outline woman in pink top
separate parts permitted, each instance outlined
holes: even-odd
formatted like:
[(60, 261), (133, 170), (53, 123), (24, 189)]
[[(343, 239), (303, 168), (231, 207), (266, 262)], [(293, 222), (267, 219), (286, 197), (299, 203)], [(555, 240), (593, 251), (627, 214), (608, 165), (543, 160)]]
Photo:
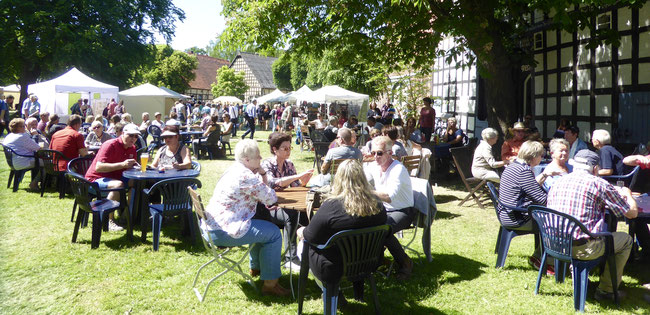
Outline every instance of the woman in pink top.
[(431, 108), (432, 99), (426, 96), (423, 100), (424, 106), (420, 112), (420, 117), (419, 122), (420, 126), (420, 130), (424, 135), (424, 142), (430, 142), (432, 131), (435, 121), (435, 114), (436, 116), (435, 109)]

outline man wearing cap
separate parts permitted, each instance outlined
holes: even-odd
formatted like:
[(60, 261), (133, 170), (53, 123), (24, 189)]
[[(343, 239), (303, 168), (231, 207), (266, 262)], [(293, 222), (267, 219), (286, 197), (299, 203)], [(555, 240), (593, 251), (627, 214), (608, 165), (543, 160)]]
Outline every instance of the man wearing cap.
[(501, 157), (502, 161), (512, 161), (517, 158), (518, 152), (521, 146), (525, 142), (526, 134), (526, 130), (525, 126), (522, 122), (518, 122), (514, 124), (512, 129), (514, 136), (510, 139), (505, 141), (502, 146), (501, 153)]
[[(594, 152), (587, 150), (581, 150), (574, 156), (573, 172), (558, 179), (548, 192), (547, 207), (570, 215), (579, 220), (590, 232), (595, 233), (606, 230), (605, 214), (609, 210), (618, 217), (624, 216), (629, 219), (637, 218), (637, 205), (629, 189), (625, 187), (619, 188), (614, 186), (598, 176), (600, 157)], [(625, 232), (613, 232), (614, 244), (614, 253), (616, 264), (616, 283), (612, 285), (609, 266), (607, 264), (600, 278), (600, 283), (595, 295), (595, 300), (612, 299), (614, 286), (618, 287), (621, 281), (622, 273), (632, 247), (632, 238)], [(602, 239), (590, 238), (578, 229), (574, 234), (573, 249), (573, 258), (589, 260), (602, 256), (605, 252), (605, 244)], [(618, 295), (623, 296), (620, 291)]]
[[(123, 171), (133, 167), (136, 163), (136, 152), (135, 143), (138, 139), (140, 133), (136, 125), (128, 124), (124, 127), (121, 135), (104, 143), (99, 150), (96, 157), (85, 175), (87, 180), (98, 183), (100, 189), (112, 189), (125, 187), (127, 181), (122, 176)], [(114, 231), (123, 230), (113, 220), (112, 212), (109, 217), (109, 230)], [(111, 191), (108, 195), (108, 199), (120, 202), (120, 196), (118, 191)]]
[[(87, 155), (88, 151), (84, 144), (85, 138), (77, 131), (80, 129), (82, 122), (82, 118), (78, 115), (71, 115), (68, 120), (67, 127), (53, 134), (50, 143), (50, 149), (62, 152), (66, 158), (73, 159), (82, 156), (82, 157)], [(58, 171), (66, 171), (68, 160), (60, 159), (58, 162)]]

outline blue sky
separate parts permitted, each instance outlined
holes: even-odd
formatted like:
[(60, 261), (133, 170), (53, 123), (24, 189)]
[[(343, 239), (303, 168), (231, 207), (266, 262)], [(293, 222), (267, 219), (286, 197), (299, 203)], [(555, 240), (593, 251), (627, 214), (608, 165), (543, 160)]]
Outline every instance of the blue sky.
[[(195, 46), (203, 48), (209, 44), (209, 42), (215, 38), (216, 34), (222, 32), (225, 28), (225, 20), (220, 14), (222, 8), (220, 0), (173, 0), (174, 4), (185, 12), (186, 18), (183, 22), (177, 22), (176, 27), (175, 35), (170, 44), (174, 49), (183, 51), (188, 48)], [(159, 43), (164, 43), (161, 39)]]

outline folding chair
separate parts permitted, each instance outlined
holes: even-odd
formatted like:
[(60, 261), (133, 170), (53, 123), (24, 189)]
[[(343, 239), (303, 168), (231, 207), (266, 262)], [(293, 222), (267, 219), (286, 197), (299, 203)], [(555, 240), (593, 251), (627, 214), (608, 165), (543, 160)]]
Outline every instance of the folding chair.
[[(406, 167), (408, 172), (411, 177), (417, 177), (417, 171), (419, 169), (419, 165), (422, 158), (422, 156), (420, 155), (408, 155), (403, 157), (402, 158), (402, 164)], [(413, 174), (413, 170), (416, 170), (416, 174)]]
[[(487, 181), (477, 178), (471, 177), (471, 167), (473, 159), (473, 149), (467, 145), (462, 147), (454, 148), (450, 148), (450, 151), (457, 169), (466, 188), (469, 193), (458, 205), (461, 206), (472, 197), (480, 209), (485, 209), (480, 199), (482, 198), (484, 192), (483, 190)], [(477, 197), (476, 193), (480, 191), (481, 191)]]
[[(238, 247), (244, 249), (244, 253), (238, 258), (229, 258), (236, 253), (232, 251), (235, 247), (221, 247), (215, 246), (209, 233), (202, 228), (202, 222), (206, 220), (205, 212), (200, 195), (191, 186), (187, 187), (193, 205), (197, 220), (202, 236), (201, 238), (207, 251), (213, 255), (213, 258), (199, 268), (196, 275), (192, 286), (195, 293), (200, 302), (203, 302), (210, 286), (214, 281), (227, 273), (232, 271), (241, 275), (251, 286), (257, 290), (252, 277), (243, 271), (241, 267), (242, 262), (247, 258), (253, 245), (243, 246)], [(202, 295), (196, 285), (202, 269), (214, 262), (216, 262), (225, 269), (219, 273), (208, 282)]]

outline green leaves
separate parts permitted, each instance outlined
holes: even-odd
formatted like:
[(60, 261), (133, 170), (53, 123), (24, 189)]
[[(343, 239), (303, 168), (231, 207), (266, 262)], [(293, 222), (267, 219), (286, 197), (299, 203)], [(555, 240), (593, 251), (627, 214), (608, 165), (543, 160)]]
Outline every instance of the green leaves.
[(224, 66), (218, 70), (216, 79), (217, 83), (212, 83), (212, 93), (215, 98), (221, 96), (235, 96), (243, 99), (243, 95), (249, 88), (246, 84), (244, 80), (244, 73), (242, 72), (237, 73), (232, 69), (226, 66)]
[(170, 46), (164, 45), (158, 47), (157, 59), (155, 63), (143, 76), (143, 81), (159, 86), (164, 86), (175, 91), (182, 93), (189, 88), (189, 83), (196, 77), (193, 71), (197, 68), (198, 64), (197, 58), (184, 52), (174, 51)]

